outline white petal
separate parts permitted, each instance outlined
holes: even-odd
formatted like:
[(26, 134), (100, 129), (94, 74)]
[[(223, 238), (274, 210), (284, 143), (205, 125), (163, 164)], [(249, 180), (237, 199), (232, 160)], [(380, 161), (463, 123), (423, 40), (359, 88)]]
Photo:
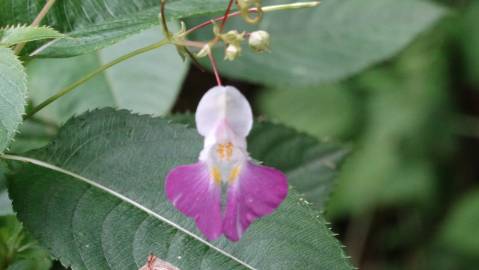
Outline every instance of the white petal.
[(201, 99), (196, 112), (196, 125), (199, 133), (205, 137), (216, 129), (220, 124), (225, 123), (238, 137), (246, 137), (249, 133), (252, 127), (253, 121), (252, 111), (249, 103), (245, 97), (235, 88), (231, 86), (217, 86), (210, 89)]

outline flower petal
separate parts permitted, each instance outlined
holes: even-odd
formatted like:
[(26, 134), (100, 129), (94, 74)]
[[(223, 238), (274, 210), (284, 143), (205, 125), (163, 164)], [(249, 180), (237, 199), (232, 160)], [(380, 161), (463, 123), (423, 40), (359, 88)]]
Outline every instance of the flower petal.
[(195, 115), (196, 119), (196, 125), (199, 133), (205, 137), (215, 130), (219, 124), (226, 124), (238, 137), (246, 137), (249, 133), (252, 127), (253, 121), (252, 111), (249, 103), (245, 97), (235, 87), (229, 86), (217, 86), (210, 89), (201, 99)]
[(215, 240), (221, 235), (222, 229), (221, 196), (221, 186), (215, 183), (211, 177), (206, 163), (201, 162), (190, 165), (185, 165), (179, 166), (171, 170), (167, 175), (165, 184), (167, 197), (177, 209), (189, 217), (194, 218), (197, 226), (202, 233), (206, 236), (208, 240)]
[(242, 169), (238, 178), (234, 183), (230, 185), (227, 194), (227, 202), (223, 224), (223, 232), (227, 238), (233, 241), (238, 241), (241, 237), (243, 233), (253, 221), (260, 217), (270, 214), (278, 207), (285, 198), (288, 192), (287, 177), (279, 170), (269, 167), (258, 165), (251, 162), (247, 162)]

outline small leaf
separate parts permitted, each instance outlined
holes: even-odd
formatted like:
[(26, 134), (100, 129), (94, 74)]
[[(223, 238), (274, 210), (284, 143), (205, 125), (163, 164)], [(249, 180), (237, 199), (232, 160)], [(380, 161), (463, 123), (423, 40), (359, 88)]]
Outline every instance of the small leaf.
[[(333, 237), (321, 215), (310, 207), (295, 190), (290, 190), (288, 198), (275, 213), (254, 223), (239, 242), (232, 243), (224, 239), (209, 243), (202, 239), (193, 221), (180, 214), (166, 199), (163, 191), (165, 175), (173, 166), (195, 162), (202, 145), (202, 140), (195, 130), (165, 119), (134, 115), (121, 111), (106, 109), (87, 113), (68, 122), (61, 130), (58, 137), (50, 146), (31, 154), (36, 165), (27, 165), (9, 180), (9, 190), (15, 209), (27, 228), (65, 264), (75, 269), (103, 269), (126, 270), (137, 269), (145, 264), (148, 254), (152, 253), (181, 269), (307, 269), (348, 270), (352, 269), (343, 252), (338, 241)], [(291, 148), (292, 152), (301, 150)]]
[(51, 263), (48, 252), (43, 248), (34, 240), (31, 237), (24, 229), (21, 223), (17, 220), (15, 216), (11, 215), (12, 216), (0, 216), (0, 269), (13, 270), (47, 270), (51, 268)]
[(22, 65), (11, 49), (7, 48), (0, 48), (0, 153), (5, 150), (12, 139), (18, 127), (22, 120), (22, 116), (25, 110), (24, 108), (27, 90), (26, 81), (26, 75)]
[(31, 41), (47, 39), (51, 39), (62, 38), (66, 36), (51, 28), (44, 26), (37, 27), (31, 26), (21, 25), (16, 26), (11, 26), (0, 29), (0, 46), (11, 46), (20, 43), (25, 43)]

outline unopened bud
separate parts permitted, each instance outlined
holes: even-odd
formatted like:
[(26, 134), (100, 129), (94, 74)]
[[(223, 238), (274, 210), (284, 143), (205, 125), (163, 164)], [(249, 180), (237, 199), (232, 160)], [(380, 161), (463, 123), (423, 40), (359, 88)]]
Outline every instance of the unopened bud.
[(269, 33), (265, 31), (259, 30), (260, 31), (255, 31), (250, 34), (249, 39), (249, 45), (253, 50), (257, 52), (261, 52), (268, 51), (270, 47), (270, 37)]
[(210, 53), (211, 49), (209, 44), (205, 44), (207, 45), (204, 45), (202, 49), (198, 52), (196, 56), (200, 58), (203, 57), (207, 56)]
[(234, 60), (240, 55), (241, 51), (241, 47), (240, 46), (229, 44), (231, 45), (228, 45), (225, 51), (225, 60), (233, 61)]
[(236, 30), (231, 30), (221, 36), (224, 42), (228, 44), (232, 44), (237, 45), (241, 43), (244, 39), (244, 32), (240, 33)]

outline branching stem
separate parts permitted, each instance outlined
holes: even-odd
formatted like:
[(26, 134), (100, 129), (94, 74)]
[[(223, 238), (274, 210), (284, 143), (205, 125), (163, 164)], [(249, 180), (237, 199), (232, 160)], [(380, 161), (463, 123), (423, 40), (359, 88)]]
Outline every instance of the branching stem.
[(58, 93), (52, 96), (34, 108), (29, 112), (25, 115), (24, 120), (29, 118), (39, 111), (59, 98), (70, 92), (85, 82), (109, 68), (115, 65), (133, 57), (140, 54), (156, 49), (170, 43), (168, 39), (163, 39), (163, 40), (145, 47), (135, 50), (129, 53), (119, 57), (110, 62), (99, 67), (93, 71), (89, 73), (77, 81), (59, 91)]

